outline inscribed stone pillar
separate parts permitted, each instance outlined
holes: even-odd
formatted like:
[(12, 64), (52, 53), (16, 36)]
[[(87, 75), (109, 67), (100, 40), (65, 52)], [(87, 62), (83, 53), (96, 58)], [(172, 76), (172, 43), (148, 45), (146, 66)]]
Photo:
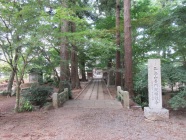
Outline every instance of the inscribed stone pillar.
[(149, 99), (149, 108), (154, 109), (162, 109), (162, 98), (161, 81), (161, 76), (160, 63), (160, 59), (149, 59), (148, 62), (148, 83)]
[(144, 115), (147, 119), (156, 120), (161, 120), (169, 118), (169, 111), (166, 109), (162, 108), (162, 97), (161, 80), (161, 74), (160, 59), (149, 59), (148, 62), (148, 89), (149, 103), (149, 107), (145, 107), (144, 110)]

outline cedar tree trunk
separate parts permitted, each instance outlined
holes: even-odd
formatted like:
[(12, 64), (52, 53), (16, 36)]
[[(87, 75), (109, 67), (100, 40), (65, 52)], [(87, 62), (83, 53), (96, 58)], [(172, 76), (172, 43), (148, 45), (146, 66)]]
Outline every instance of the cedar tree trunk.
[[(69, 86), (69, 71), (68, 56), (69, 58), (68, 52), (67, 45), (68, 47), (67, 37), (63, 36), (61, 39), (60, 52), (60, 77), (59, 88), (59, 92), (61, 92), (65, 89), (63, 88), (68, 88)], [(63, 33), (68, 32), (68, 21), (67, 21), (63, 19), (62, 18), (61, 31)], [(65, 0), (62, 4), (63, 7), (67, 7)]]
[(81, 67), (82, 80), (82, 81), (86, 81), (86, 77), (85, 68), (85, 62), (86, 61), (82, 60), (81, 65), (82, 69)]
[(116, 44), (118, 48), (118, 50), (116, 52), (116, 76), (115, 85), (117, 86), (121, 86), (121, 75), (120, 68), (121, 70), (120, 57), (120, 0), (116, 0)]
[[(72, 89), (77, 89), (81, 88), (80, 83), (78, 72), (78, 60), (77, 51), (77, 47), (74, 45), (72, 45), (71, 58), (71, 85)], [(76, 27), (75, 23), (71, 23), (71, 30), (72, 32), (76, 32)]]
[(126, 89), (129, 93), (131, 98), (132, 97), (134, 96), (133, 93), (133, 82), (132, 65), (132, 46), (131, 29), (131, 22), (130, 13), (131, 1), (129, 0), (124, 0), (124, 50), (125, 54), (124, 52), (125, 57), (124, 55), (125, 69), (125, 91)]

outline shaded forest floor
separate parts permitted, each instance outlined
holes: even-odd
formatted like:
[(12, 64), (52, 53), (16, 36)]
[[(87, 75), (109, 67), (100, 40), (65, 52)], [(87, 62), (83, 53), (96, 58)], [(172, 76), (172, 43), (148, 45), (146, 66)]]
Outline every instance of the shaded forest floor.
[[(101, 109), (97, 108), (93, 109), (89, 108), (64, 108), (62, 107), (58, 109), (46, 111), (42, 110), (33, 112), (20, 113), (16, 114), (12, 112), (15, 104), (15, 97), (0, 96), (0, 140), (66, 140), (130, 140), (149, 140), (147, 139), (156, 140), (181, 140), (185, 139), (186, 135), (186, 110), (178, 111), (170, 111), (170, 119), (163, 121), (150, 121), (144, 118), (143, 112), (142, 110), (110, 109)], [(76, 97), (81, 90), (73, 90), (74, 97)], [(115, 96), (115, 90), (109, 88), (113, 96)], [(83, 82), (82, 87), (83, 87), (87, 84)]]

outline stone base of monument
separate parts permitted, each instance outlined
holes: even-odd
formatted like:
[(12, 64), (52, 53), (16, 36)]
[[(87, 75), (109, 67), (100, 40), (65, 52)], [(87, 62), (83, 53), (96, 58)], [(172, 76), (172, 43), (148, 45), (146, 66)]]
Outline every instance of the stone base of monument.
[(169, 110), (165, 109), (166, 108), (158, 109), (152, 109), (148, 107), (144, 107), (144, 115), (147, 119), (152, 120), (162, 120), (169, 119)]

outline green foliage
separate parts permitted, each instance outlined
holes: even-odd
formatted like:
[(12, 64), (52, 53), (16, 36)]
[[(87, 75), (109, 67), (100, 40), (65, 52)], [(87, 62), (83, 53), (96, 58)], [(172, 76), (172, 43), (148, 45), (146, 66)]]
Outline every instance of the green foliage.
[(49, 85), (49, 86), (53, 86), (58, 87), (59, 86), (59, 82), (57, 78), (55, 77), (51, 78), (51, 77), (46, 75), (45, 77), (44, 75), (44, 82), (42, 83)]
[(145, 93), (149, 91), (147, 91), (148, 87), (148, 76), (147, 65), (142, 65), (144, 66), (139, 66), (137, 70), (135, 71), (139, 71), (135, 74), (134, 79), (134, 90), (137, 94), (140, 93)]
[[(143, 65), (143, 66), (138, 67), (136, 71), (137, 71), (134, 78), (134, 90), (136, 94), (134, 101), (143, 107), (147, 105), (148, 103), (148, 76), (147, 65)], [(162, 63), (162, 70), (161, 74), (163, 83), (171, 85), (173, 87), (177, 82), (180, 83), (186, 83), (186, 70), (183, 68), (185, 67), (175, 66), (174, 63)], [(170, 100), (171, 106), (176, 109), (176, 108), (180, 107), (184, 107), (185, 95), (186, 90), (182, 91), (179, 92), (174, 98)], [(181, 86), (180, 88), (182, 88)]]
[(132, 99), (136, 102), (134, 103), (136, 103), (142, 107), (143, 108), (147, 106), (148, 106), (148, 94), (146, 93), (141, 92), (143, 93), (139, 94)]
[(45, 84), (52, 83), (55, 81), (49, 76), (45, 76), (44, 81)]
[(148, 75), (147, 66), (145, 65), (141, 66), (140, 66), (137, 71), (139, 71), (135, 74), (134, 81), (134, 89), (136, 96), (135, 95), (134, 100), (135, 102), (143, 107), (147, 106), (148, 104)]
[(132, 7), (132, 9), (131, 14), (132, 18), (137, 19), (142, 18), (149, 15), (150, 14), (151, 14), (157, 11), (158, 10), (157, 7), (152, 5), (151, 0), (137, 0), (139, 1), (135, 1)]
[(176, 110), (180, 108), (186, 108), (186, 86), (185, 89), (182, 91), (181, 91), (172, 97), (169, 101), (170, 104), (173, 109)]
[(95, 24), (96, 24), (96, 29), (107, 29), (107, 30), (115, 28), (115, 20), (116, 20), (114, 16), (109, 16), (107, 17), (98, 19)]
[(42, 74), (42, 69), (37, 68), (33, 68), (29, 70), (29, 73), (33, 73)]
[(116, 97), (118, 101), (121, 101), (122, 100), (120, 96), (118, 96)]
[(176, 81), (177, 83), (179, 80), (178, 69), (176, 68), (171, 64), (164, 64), (162, 67), (162, 73), (163, 81), (169, 83), (167, 84), (174, 85)]
[(7, 74), (11, 72), (11, 69), (9, 65), (5, 63), (1, 63), (0, 68), (2, 73), (3, 71), (4, 75), (6, 73)]
[(24, 96), (25, 100), (27, 100), (33, 105), (39, 106), (41, 107), (46, 103), (48, 98), (49, 98), (52, 93), (53, 89), (51, 87), (43, 86), (33, 86), (24, 93), (23, 94), (23, 98)]
[(33, 107), (31, 103), (29, 102), (31, 101), (25, 100), (22, 104), (20, 110), (20, 112), (31, 111), (33, 110)]
[(162, 79), (163, 83), (171, 85), (173, 89), (173, 85), (174, 86), (176, 82), (181, 83), (186, 83), (186, 69), (185, 71), (184, 67), (176, 66), (175, 67), (173, 63), (168, 63), (170, 64), (162, 64)]
[(151, 40), (152, 48), (155, 51), (161, 56), (166, 59), (168, 60), (169, 59), (174, 60), (176, 59), (180, 61), (185, 61), (185, 57), (186, 57), (185, 53), (182, 53), (186, 51), (185, 43), (186, 45), (186, 40), (184, 36), (186, 35), (185, 26), (185, 21), (184, 23), (185, 18), (185, 14), (182, 14), (186, 11), (186, 7), (183, 3), (182, 5), (178, 5), (173, 7), (166, 7), (162, 9), (159, 9), (159, 12), (153, 17), (155, 17), (154, 20), (155, 21), (147, 31), (149, 35), (149, 40)]
[[(98, 7), (100, 12), (103, 12), (107, 14), (105, 15), (113, 15), (114, 13), (116, 2), (115, 0), (96, 0), (97, 4)], [(124, 4), (121, 3), (120, 5), (122, 6)]]

